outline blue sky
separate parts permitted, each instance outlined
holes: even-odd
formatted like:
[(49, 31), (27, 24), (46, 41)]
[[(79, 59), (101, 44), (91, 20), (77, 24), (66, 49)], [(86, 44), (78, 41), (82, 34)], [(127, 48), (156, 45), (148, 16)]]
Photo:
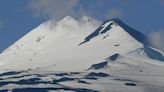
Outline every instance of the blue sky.
[(43, 22), (49, 19), (54, 18), (58, 20), (59, 20), (65, 16), (68, 15), (76, 16), (76, 17), (81, 15), (82, 14), (86, 14), (95, 18), (102, 21), (108, 18), (116, 17), (119, 18), (124, 21), (124, 22), (137, 30), (138, 30), (145, 34), (148, 34), (153, 31), (153, 32), (160, 31), (164, 32), (164, 0), (0, 0), (0, 51), (2, 51), (24, 35)]

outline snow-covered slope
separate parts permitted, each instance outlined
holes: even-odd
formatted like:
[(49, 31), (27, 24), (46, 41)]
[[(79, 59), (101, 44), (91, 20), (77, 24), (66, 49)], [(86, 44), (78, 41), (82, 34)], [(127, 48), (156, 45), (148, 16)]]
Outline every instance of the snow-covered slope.
[(3, 52), (0, 56), (0, 91), (26, 92), (40, 92), (57, 91), (61, 92), (65, 91), (78, 92), (141, 92), (164, 92), (164, 63), (161, 61), (164, 61), (164, 57), (161, 51), (151, 47), (147, 41), (146, 37), (141, 33), (128, 26), (118, 19), (111, 19), (106, 21), (100, 25), (100, 22), (86, 16), (78, 20), (68, 16), (60, 21), (56, 22), (51, 20), (42, 24), (30, 32), (12, 45)]
[[(0, 56), (0, 60), (1, 68), (23, 69), (42, 68), (47, 68), (55, 70), (64, 71), (84, 70), (93, 64), (99, 63), (106, 58), (116, 53), (118, 53), (122, 55), (126, 55), (133, 52), (134, 54), (137, 49), (146, 47), (153, 50), (147, 46), (146, 42), (146, 37), (139, 32), (129, 27), (123, 23), (118, 19), (114, 19), (106, 21), (98, 28), (98, 22), (88, 17), (83, 17), (80, 21), (76, 20), (68, 16), (59, 22), (49, 21), (40, 25), (40, 26), (33, 30), (3, 52)], [(160, 57), (162, 61), (164, 59), (159, 56), (163, 54), (161, 54), (154, 50), (155, 54), (156, 53), (160, 55), (156, 58)], [(143, 49), (143, 54), (144, 56), (146, 50)], [(147, 53), (144, 57), (148, 56)]]

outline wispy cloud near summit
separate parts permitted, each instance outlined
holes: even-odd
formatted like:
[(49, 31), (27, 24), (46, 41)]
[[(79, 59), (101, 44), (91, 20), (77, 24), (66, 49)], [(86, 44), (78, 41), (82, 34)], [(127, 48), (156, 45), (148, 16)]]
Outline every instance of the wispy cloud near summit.
[(63, 18), (63, 17), (73, 11), (73, 9), (76, 5), (78, 1), (79, 0), (31, 0), (31, 3), (30, 1), (29, 6), (33, 12), (34, 16), (42, 16), (50, 18), (59, 19)]
[(83, 15), (87, 15), (93, 17), (104, 19), (107, 18), (111, 18), (120, 16), (122, 12), (121, 11), (122, 7), (125, 3), (126, 0), (124, 0), (124, 2), (121, 1), (118, 5), (115, 5), (116, 1), (112, 0), (32, 0), (29, 2), (29, 6), (32, 11), (34, 16), (36, 17), (40, 17), (53, 18), (57, 20), (59, 20), (63, 18), (63, 17), (68, 15), (71, 16), (79, 18), (79, 17)]
[(159, 49), (161, 49), (164, 53), (164, 30), (162, 30), (155, 32), (156, 31), (152, 32), (149, 36), (149, 39), (152, 45)]

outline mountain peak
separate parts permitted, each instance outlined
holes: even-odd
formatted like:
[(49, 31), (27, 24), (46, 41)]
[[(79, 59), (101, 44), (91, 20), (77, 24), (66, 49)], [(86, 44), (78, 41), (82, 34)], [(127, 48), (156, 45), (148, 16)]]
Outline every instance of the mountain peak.
[[(153, 59), (158, 60), (164, 60), (162, 55), (156, 51), (147, 46), (143, 46), (142, 43), (137, 41), (136, 39), (142, 39), (143, 35), (128, 26), (122, 22), (118, 19), (113, 19), (107, 20), (101, 25), (97, 28), (97, 27), (92, 20), (88, 20), (85, 16), (82, 21), (73, 19), (73, 18), (68, 16), (52, 25), (53, 28), (50, 28), (49, 25), (51, 21), (45, 25), (36, 28), (19, 40), (12, 45), (5, 51), (0, 55), (0, 68), (3, 69), (23, 69), (21, 70), (28, 69), (46, 69), (64, 71), (72, 71), (79, 70), (79, 71), (88, 69), (92, 64), (95, 69), (98, 63), (98, 67), (106, 66), (108, 62), (105, 62), (107, 59), (111, 62), (119, 60), (124, 58), (122, 57), (139, 57), (144, 58), (149, 60)], [(77, 45), (83, 40), (84, 45), (79, 46)], [(98, 29), (94, 31), (95, 27)], [(84, 42), (88, 42), (88, 44), (86, 43)], [(104, 63), (100, 63), (103, 61)]]
[(115, 18), (107, 20), (103, 23), (109, 22), (113, 22), (115, 24), (119, 25), (121, 27), (128, 33), (138, 41), (146, 45), (147, 43), (148, 45), (148, 42), (146, 36), (140, 32), (136, 30), (129, 26), (119, 19), (118, 18)]
[(121, 23), (122, 21), (118, 18), (111, 18), (113, 19), (108, 19), (104, 21), (104, 23), (109, 22), (113, 22), (117, 24)]
[(73, 25), (77, 25), (77, 20), (71, 17), (71, 16), (67, 16), (65, 17), (57, 23), (59, 24), (57, 25), (66, 25), (70, 26)]
[(94, 32), (90, 34), (85, 38), (84, 42), (80, 43), (81, 44), (82, 44), (89, 41), (93, 38), (97, 36), (105, 33), (109, 31), (114, 27), (119, 26), (120, 27), (126, 32), (139, 42), (143, 43), (145, 45), (148, 43), (147, 40), (146, 36), (141, 33), (142, 32), (137, 31), (129, 26), (127, 25), (119, 19), (117, 18), (112, 18), (114, 19), (109, 19), (104, 21), (101, 26), (98, 27)]

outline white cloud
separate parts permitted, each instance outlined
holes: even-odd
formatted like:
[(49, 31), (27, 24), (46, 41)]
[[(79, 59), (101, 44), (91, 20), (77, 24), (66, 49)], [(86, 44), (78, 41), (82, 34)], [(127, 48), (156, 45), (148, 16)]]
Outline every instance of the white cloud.
[[(75, 18), (79, 18), (85, 15), (96, 18), (101, 20), (103, 17), (103, 20), (107, 18), (114, 18), (119, 17), (123, 15), (123, 10), (127, 5), (129, 0), (124, 0), (119, 3), (118, 4), (113, 6), (113, 5), (111, 4), (115, 2), (111, 0), (91, 0), (87, 2), (88, 1), (78, 0), (30, 0), (29, 6), (32, 11), (33, 11), (33, 15), (36, 17), (40, 17), (51, 18), (58, 20), (59, 20), (66, 16), (71, 16)], [(104, 8), (103, 10), (101, 9)]]
[(41, 16), (45, 17), (45, 16), (49, 18), (53, 18), (57, 20), (61, 19), (62, 18), (72, 12), (73, 12), (73, 8), (75, 7), (78, 2), (78, 0), (31, 0), (29, 4), (29, 6), (32, 10), (34, 15), (37, 16)]
[(164, 30), (162, 30), (155, 32), (151, 32), (149, 36), (149, 40), (153, 46), (154, 46), (159, 49), (161, 49), (164, 53)]

